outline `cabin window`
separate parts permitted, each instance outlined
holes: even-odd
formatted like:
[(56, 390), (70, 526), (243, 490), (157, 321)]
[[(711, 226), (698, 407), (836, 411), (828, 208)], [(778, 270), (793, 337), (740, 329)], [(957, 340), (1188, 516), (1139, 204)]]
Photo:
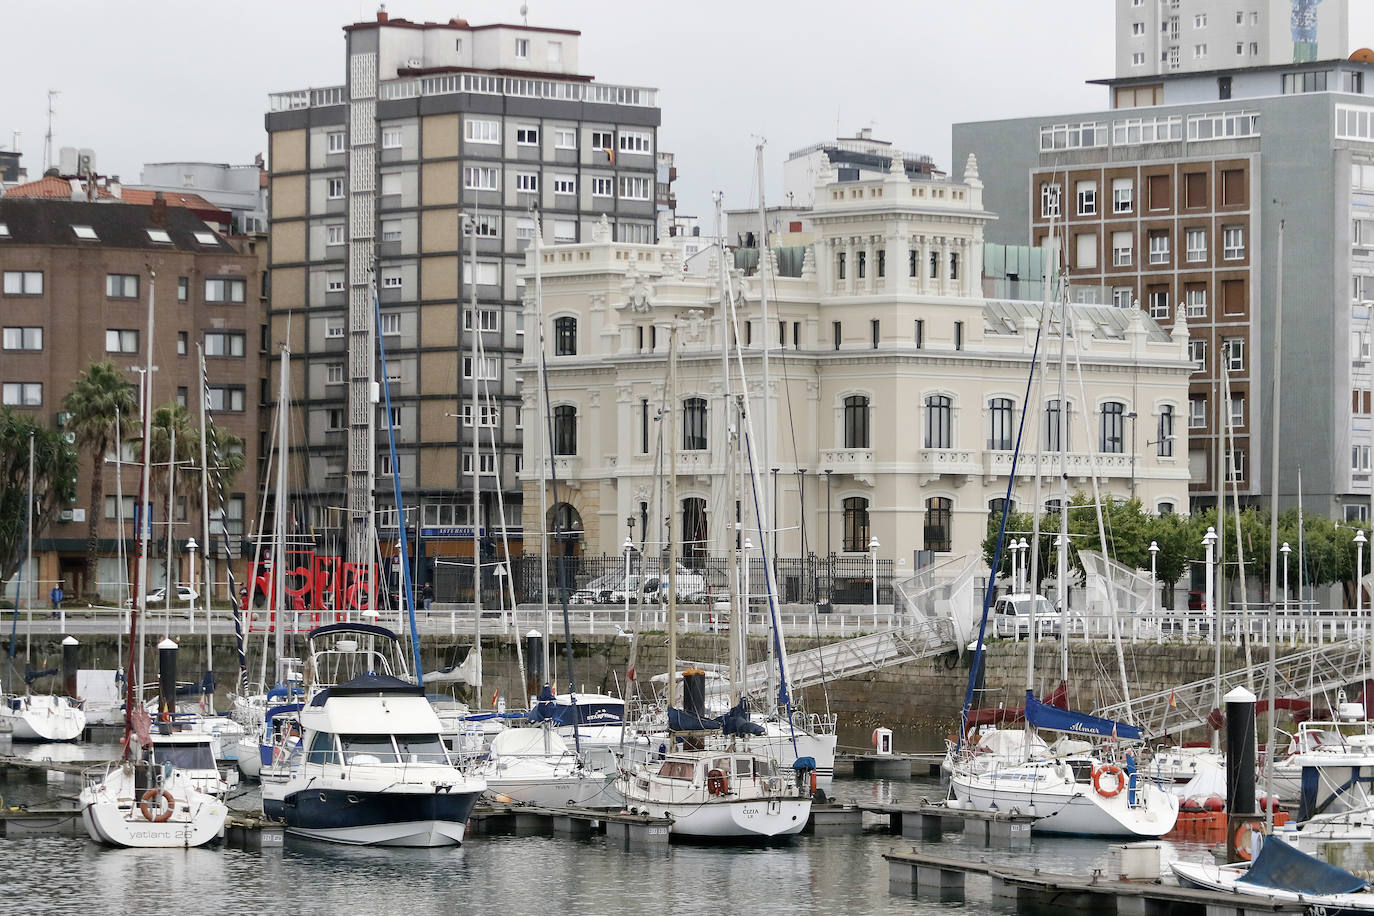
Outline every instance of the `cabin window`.
[(340, 735), (345, 764), (364, 763), (396, 763), (398, 758), (390, 735)]
[(337, 747), (332, 733), (322, 732), (316, 732), (313, 737), (308, 754), (307, 762), (315, 764), (335, 764), (339, 762)]
[(426, 763), (446, 765), (448, 761), (445, 747), (438, 734), (395, 735), (396, 743), (402, 763)]

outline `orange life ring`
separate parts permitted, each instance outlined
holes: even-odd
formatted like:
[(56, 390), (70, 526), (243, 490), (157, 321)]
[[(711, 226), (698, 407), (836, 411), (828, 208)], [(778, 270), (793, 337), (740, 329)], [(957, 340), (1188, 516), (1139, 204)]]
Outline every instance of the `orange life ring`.
[(1232, 839), (1237, 857), (1248, 862), (1252, 857), (1252, 839), (1255, 833), (1263, 834), (1263, 829), (1258, 822), (1249, 821), (1243, 823), (1238, 826)]
[(722, 769), (714, 768), (707, 772), (707, 782), (708, 792), (713, 796), (722, 796), (729, 792), (729, 777)]
[[(1114, 798), (1120, 793), (1126, 782), (1121, 768), (1112, 763), (1094, 770), (1092, 779), (1094, 790), (1103, 798)], [(1114, 776), (1114, 786), (1108, 792), (1102, 788), (1101, 779), (1104, 774)]]
[[(141, 797), (139, 804), (139, 810), (147, 821), (155, 823), (163, 823), (170, 819), (175, 810), (175, 802), (173, 797), (167, 790), (149, 789)], [(155, 815), (150, 807), (150, 803), (154, 802), (160, 797), (165, 799), (165, 808)]]

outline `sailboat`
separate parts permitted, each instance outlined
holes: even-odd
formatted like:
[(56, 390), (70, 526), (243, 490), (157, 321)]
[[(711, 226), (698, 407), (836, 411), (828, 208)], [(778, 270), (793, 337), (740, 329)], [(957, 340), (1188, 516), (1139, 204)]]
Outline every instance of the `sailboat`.
[[(1140, 776), (1136, 754), (1118, 742), (1141, 742), (1142, 734), (1135, 726), (1049, 705), (1033, 696), (1035, 639), (1029, 639), (1024, 716), (1027, 730), (1044, 729), (1074, 736), (1103, 739), (1096, 753), (1074, 753), (1061, 758), (1029, 755), (1034, 742), (1030, 736), (1020, 745), (1025, 754), (1020, 760), (994, 760), (989, 764), (975, 765), (970, 757), (957, 758), (951, 775), (949, 805), (959, 808), (1013, 810), (1039, 817), (1032, 827), (1035, 832), (1133, 838), (1162, 836), (1175, 826), (1179, 800)], [(965, 701), (959, 739), (962, 746), (982, 659), (984, 639), (992, 593), (988, 590)], [(1018, 434), (992, 569), (1000, 568), (1006, 533), (1006, 522), (1022, 445)], [(1063, 384), (1067, 302), (1061, 289), (1060, 378)], [(1028, 400), (1041, 342), (1037, 333), (1027, 386)], [(1059, 444), (1065, 444), (1066, 410), (1059, 410)], [(1067, 539), (1061, 538), (1061, 590)], [(1048, 312), (1050, 289), (1047, 281), (1044, 312)], [(1052, 242), (1048, 257), (1057, 260)]]
[[(138, 627), (140, 615), (147, 615), (148, 540), (151, 520), (141, 515), (138, 524), (138, 555), (135, 604), (130, 613), (129, 652), (130, 676), (126, 678), (124, 746), (123, 760), (87, 770), (83, 775), (83, 786), (79, 798), (83, 823), (91, 839), (105, 844), (128, 847), (190, 847), (203, 845), (221, 837), (228, 811), (222, 799), (198, 789), (190, 775), (173, 762), (155, 759), (149, 717), (142, 703), (143, 641)], [(144, 507), (149, 493), (152, 353), (149, 346), (143, 409), (142, 463), (139, 504)], [(153, 341), (155, 274), (150, 272), (146, 339)]]

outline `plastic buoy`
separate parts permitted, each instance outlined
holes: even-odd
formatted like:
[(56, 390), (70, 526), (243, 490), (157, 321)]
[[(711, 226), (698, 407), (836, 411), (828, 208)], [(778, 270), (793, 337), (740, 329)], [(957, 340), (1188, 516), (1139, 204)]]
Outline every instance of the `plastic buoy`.
[(1225, 803), (1223, 799), (1216, 795), (1208, 797), (1204, 802), (1203, 806), (1206, 810), (1213, 811), (1221, 811), (1225, 809)]

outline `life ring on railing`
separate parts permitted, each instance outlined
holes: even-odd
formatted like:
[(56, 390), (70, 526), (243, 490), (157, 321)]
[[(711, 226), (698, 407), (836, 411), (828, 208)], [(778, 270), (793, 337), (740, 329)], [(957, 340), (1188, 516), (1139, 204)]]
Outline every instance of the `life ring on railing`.
[[(163, 823), (170, 819), (175, 810), (175, 802), (173, 796), (167, 790), (149, 789), (141, 797), (139, 804), (139, 810), (147, 821), (155, 823)], [(165, 799), (165, 808), (155, 815), (149, 804), (155, 802), (160, 798)]]
[[(1126, 780), (1120, 767), (1113, 764), (1109, 764), (1094, 770), (1092, 780), (1094, 789), (1101, 797), (1110, 799), (1116, 797), (1125, 786)], [(1105, 775), (1111, 775), (1114, 779), (1111, 790), (1104, 790), (1101, 779)]]
[(1248, 821), (1238, 825), (1232, 839), (1238, 858), (1247, 861), (1251, 860), (1253, 837), (1257, 834), (1263, 834), (1263, 828), (1258, 822)]
[(707, 786), (709, 794), (713, 796), (724, 796), (729, 790), (729, 776), (721, 769), (713, 768), (707, 772)]

